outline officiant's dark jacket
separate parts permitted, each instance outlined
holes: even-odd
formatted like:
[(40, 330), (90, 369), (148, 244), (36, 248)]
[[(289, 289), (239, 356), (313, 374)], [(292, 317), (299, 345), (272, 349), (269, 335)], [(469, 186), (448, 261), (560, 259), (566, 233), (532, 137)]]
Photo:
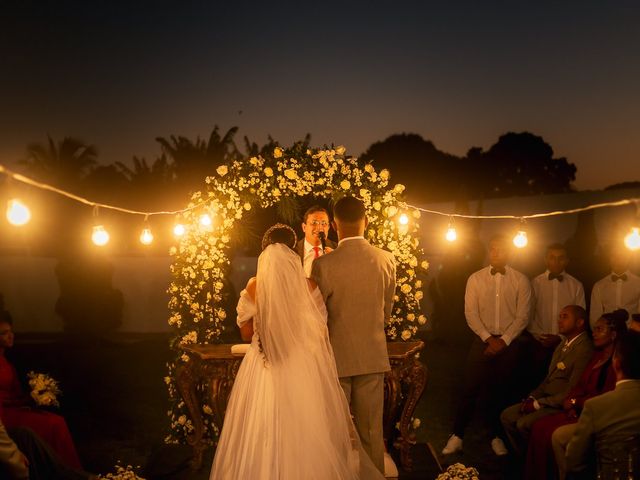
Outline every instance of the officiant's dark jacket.
[(593, 352), (593, 345), (588, 333), (584, 332), (566, 348), (564, 339), (556, 348), (552, 357), (547, 376), (537, 388), (532, 391), (530, 395), (538, 400), (539, 405), (554, 408), (562, 408), (563, 402), (570, 389), (576, 384), (590, 360)]
[(315, 259), (313, 263), (311, 278), (318, 284), (328, 310), (328, 327), (339, 376), (346, 377), (384, 372), (390, 369), (387, 350), (385, 330), (385, 319), (390, 317), (395, 291), (395, 263), (393, 254), (371, 245), (363, 238), (343, 240), (333, 252)]
[[(304, 260), (304, 245), (305, 239), (303, 238), (297, 242), (296, 247), (296, 251), (300, 257), (303, 262)], [(326, 239), (326, 246), (330, 248), (335, 249), (338, 245), (330, 239)]]

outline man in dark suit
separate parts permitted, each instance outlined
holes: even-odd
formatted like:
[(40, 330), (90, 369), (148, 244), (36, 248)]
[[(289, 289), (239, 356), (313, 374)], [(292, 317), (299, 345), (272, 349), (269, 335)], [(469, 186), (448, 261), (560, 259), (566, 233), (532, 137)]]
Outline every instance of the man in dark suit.
[(501, 422), (514, 451), (522, 456), (526, 451), (526, 444), (533, 423), (541, 417), (561, 411), (564, 399), (571, 388), (577, 383), (592, 355), (593, 347), (591, 340), (586, 332), (588, 319), (584, 308), (577, 305), (564, 306), (559, 314), (558, 323), (558, 333), (565, 338), (556, 348), (553, 354), (546, 378), (530, 394), (522, 403), (510, 406), (501, 413)]
[[(302, 229), (305, 237), (296, 243), (296, 251), (302, 260), (304, 272), (307, 277), (310, 277), (312, 264), (315, 259), (331, 251), (336, 248), (336, 244), (328, 239), (328, 235), (330, 226), (329, 215), (326, 209), (315, 204), (306, 211), (303, 218)], [(324, 249), (320, 237), (320, 233), (324, 233), (325, 242)]]
[(638, 450), (634, 454), (630, 451), (622, 458), (618, 458), (622, 465), (613, 466), (618, 455), (611, 455), (617, 447), (621, 447), (621, 451), (630, 446), (630, 437), (635, 436), (635, 442), (637, 446), (640, 433), (640, 332), (630, 331), (618, 339), (612, 362), (617, 380), (615, 389), (586, 401), (573, 436), (567, 447), (566, 459), (568, 472), (579, 472), (587, 469), (595, 447), (602, 469), (611, 466), (613, 471), (620, 467), (626, 470), (634, 460), (636, 468), (638, 463)]

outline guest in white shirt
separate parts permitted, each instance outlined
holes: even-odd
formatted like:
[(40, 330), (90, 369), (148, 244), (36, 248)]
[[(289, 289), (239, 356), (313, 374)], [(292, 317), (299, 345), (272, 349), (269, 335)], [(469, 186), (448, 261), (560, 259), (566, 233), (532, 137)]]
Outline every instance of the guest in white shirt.
[(590, 320), (592, 327), (603, 313), (615, 311), (620, 308), (626, 309), (630, 317), (634, 314), (640, 313), (640, 277), (629, 271), (631, 253), (622, 246), (614, 246), (610, 253), (610, 264), (612, 272), (594, 285), (591, 296), (590, 313)]
[[(303, 263), (303, 269), (307, 278), (310, 277), (313, 262), (316, 258), (332, 251), (337, 246), (334, 242), (328, 239), (330, 224), (329, 215), (326, 209), (315, 204), (306, 211), (303, 218), (302, 229), (305, 237), (296, 243), (296, 251), (301, 258)], [(323, 245), (321, 237), (324, 234), (325, 243)]]
[(532, 312), (527, 330), (532, 336), (529, 342), (530, 352), (527, 357), (530, 368), (529, 382), (532, 388), (538, 384), (546, 374), (549, 363), (554, 350), (561, 340), (558, 330), (558, 317), (561, 310), (568, 305), (577, 305), (586, 309), (584, 289), (582, 283), (565, 271), (569, 261), (567, 251), (564, 245), (557, 243), (548, 246), (545, 257), (546, 271), (533, 279), (531, 283), (533, 293)]
[(465, 295), (465, 315), (469, 328), (476, 334), (467, 357), (463, 392), (457, 412), (453, 432), (442, 452), (446, 455), (462, 450), (462, 439), (466, 428), (471, 419), (478, 396), (483, 392), (487, 397), (485, 402), (477, 402), (484, 407), (482, 414), (492, 429), (492, 449), (498, 455), (505, 455), (507, 451), (503, 441), (498, 436), (501, 432), (500, 413), (511, 401), (512, 392), (510, 386), (518, 363), (521, 346), (520, 336), (527, 324), (530, 311), (531, 295), (530, 284), (526, 276), (507, 265), (510, 251), (510, 241), (505, 235), (496, 235), (489, 241), (489, 266), (473, 274), (468, 279)]

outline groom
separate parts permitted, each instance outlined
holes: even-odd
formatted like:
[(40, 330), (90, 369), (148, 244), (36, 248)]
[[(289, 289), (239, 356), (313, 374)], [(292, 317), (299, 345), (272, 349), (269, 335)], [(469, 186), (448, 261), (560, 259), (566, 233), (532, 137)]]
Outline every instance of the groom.
[(311, 277), (319, 286), (328, 310), (328, 327), (341, 385), (347, 397), (363, 447), (379, 470), (384, 474), (384, 449), (383, 434), (384, 372), (390, 370), (384, 329), (385, 321), (390, 318), (395, 290), (395, 262), (391, 253), (370, 245), (363, 237), (367, 222), (363, 202), (353, 197), (344, 197), (335, 204), (333, 227), (337, 232), (339, 240), (338, 246), (331, 255), (321, 256), (313, 262)]

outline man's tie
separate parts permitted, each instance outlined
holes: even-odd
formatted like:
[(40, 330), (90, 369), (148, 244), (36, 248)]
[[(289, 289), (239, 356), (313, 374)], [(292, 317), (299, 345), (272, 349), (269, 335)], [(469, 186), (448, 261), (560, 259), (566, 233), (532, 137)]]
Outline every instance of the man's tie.
[(548, 278), (549, 281), (556, 279), (560, 282), (564, 281), (563, 280), (563, 275), (561, 274), (557, 274), (549, 273)]
[(490, 273), (492, 274), (490, 275), (494, 275), (497, 273), (501, 273), (499, 274), (505, 275), (506, 271), (504, 267), (501, 268), (491, 267)]
[(621, 280), (624, 282), (628, 281), (627, 280), (627, 275), (625, 274), (620, 275), (612, 274), (611, 276), (611, 280), (612, 282), (616, 282), (617, 280)]
[(318, 246), (314, 246), (313, 248), (314, 252), (314, 258), (318, 258), (320, 256), (319, 253), (320, 248)]

